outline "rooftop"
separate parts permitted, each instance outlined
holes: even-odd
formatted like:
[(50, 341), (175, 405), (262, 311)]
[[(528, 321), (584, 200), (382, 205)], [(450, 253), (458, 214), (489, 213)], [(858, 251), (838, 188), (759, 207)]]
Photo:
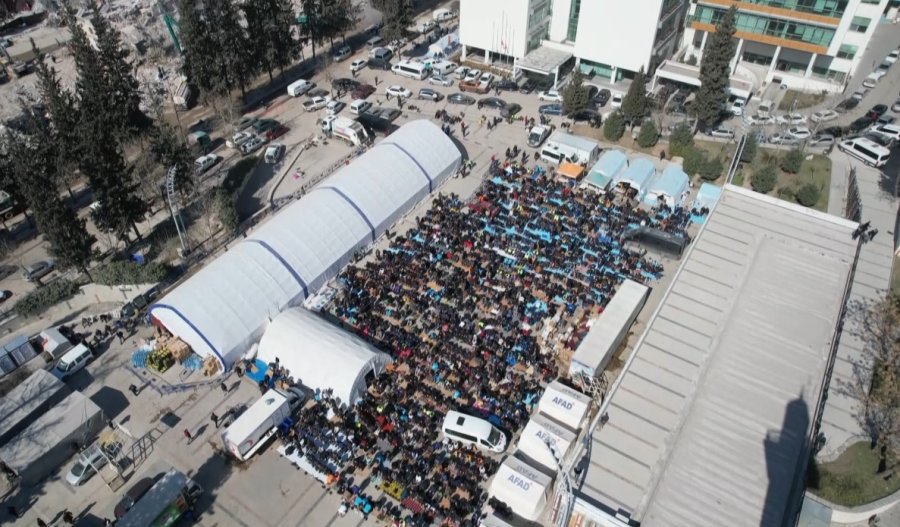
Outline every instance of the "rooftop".
[(550, 48), (545, 46), (541, 46), (531, 51), (518, 61), (517, 66), (519, 68), (544, 74), (552, 74), (556, 69), (570, 59), (573, 55), (569, 52)]
[(601, 409), (609, 417), (605, 425), (593, 433), (590, 458), (578, 499), (610, 513), (622, 512), (645, 527), (710, 525), (759, 526), (779, 525), (797, 504), (793, 498), (820, 395), (828, 357), (855, 254), (854, 223), (729, 185), (696, 241)]

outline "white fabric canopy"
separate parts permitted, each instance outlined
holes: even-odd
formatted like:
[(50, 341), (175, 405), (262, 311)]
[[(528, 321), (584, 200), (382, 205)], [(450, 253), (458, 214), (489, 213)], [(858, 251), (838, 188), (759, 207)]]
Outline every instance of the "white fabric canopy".
[(574, 430), (579, 430), (591, 403), (590, 397), (561, 383), (557, 380), (548, 385), (538, 404), (538, 411), (550, 417)]
[(278, 315), (267, 328), (259, 344), (258, 358), (268, 363), (274, 362), (277, 357), (293, 378), (309, 388), (323, 390), (332, 389), (334, 396), (342, 402), (353, 404), (364, 395), (366, 388), (365, 378), (367, 374), (379, 375), (391, 361), (390, 357), (355, 335), (343, 330), (304, 308), (292, 308)]
[(508, 505), (515, 514), (533, 522), (540, 518), (547, 503), (553, 480), (541, 471), (514, 457), (510, 456), (501, 464), (490, 485), (489, 494)]
[(374, 240), (458, 169), (462, 157), (454, 143), (433, 122), (420, 120), (408, 123), (354, 161), (331, 176), (307, 195), (287, 207), (257, 229), (245, 240), (201, 269), (150, 308), (151, 315), (203, 357), (214, 356), (227, 369), (261, 336), (268, 322), (286, 308), (299, 305), (339, 273), (356, 251)]
[(553, 445), (560, 460), (564, 460), (577, 440), (577, 434), (563, 425), (540, 413), (533, 414), (522, 432), (517, 445), (518, 450), (554, 473), (558, 471), (558, 463), (548, 446), (547, 442)]

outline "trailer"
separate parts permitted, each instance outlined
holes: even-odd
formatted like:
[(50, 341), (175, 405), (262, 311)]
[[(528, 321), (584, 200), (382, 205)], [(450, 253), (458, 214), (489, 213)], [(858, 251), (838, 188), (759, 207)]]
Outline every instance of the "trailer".
[(178, 470), (171, 469), (158, 481), (116, 523), (117, 527), (167, 527), (173, 525), (187, 512), (193, 509), (196, 502), (203, 493), (203, 489), (186, 475)]
[(267, 392), (222, 432), (221, 437), (226, 450), (239, 461), (247, 461), (264, 445), (275, 435), (278, 426), (291, 416), (293, 412), (305, 399), (303, 392), (296, 388), (290, 388), (284, 391), (277, 389), (272, 389)]
[(323, 131), (330, 134), (334, 137), (341, 139), (354, 146), (362, 146), (366, 144), (370, 141), (370, 137), (361, 123), (346, 117), (337, 117), (333, 119), (326, 119), (323, 124)]
[(4, 445), (55, 405), (67, 397), (71, 391), (67, 385), (45, 370), (39, 369), (4, 396), (0, 401), (0, 445)]
[(542, 149), (540, 154), (540, 158), (555, 165), (559, 165), (564, 162), (568, 162), (580, 164), (586, 167), (596, 160), (600, 152), (599, 143), (589, 138), (578, 136), (557, 130), (551, 135)]

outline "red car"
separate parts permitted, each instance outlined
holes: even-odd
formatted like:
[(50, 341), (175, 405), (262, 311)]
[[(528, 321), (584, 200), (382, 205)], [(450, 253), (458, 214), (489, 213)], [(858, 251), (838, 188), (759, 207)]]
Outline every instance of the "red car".
[(275, 128), (269, 130), (265, 132), (265, 136), (266, 140), (270, 141), (275, 139), (283, 135), (289, 131), (289, 128), (283, 125), (280, 125)]
[(353, 91), (351, 95), (353, 99), (366, 99), (370, 95), (376, 91), (375, 87), (371, 85), (366, 84), (362, 84)]

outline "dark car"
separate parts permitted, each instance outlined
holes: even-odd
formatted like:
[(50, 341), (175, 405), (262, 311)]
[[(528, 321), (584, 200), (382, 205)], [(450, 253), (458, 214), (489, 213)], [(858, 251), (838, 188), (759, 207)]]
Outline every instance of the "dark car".
[(866, 115), (855, 120), (849, 125), (849, 130), (852, 132), (858, 132), (872, 125), (876, 121), (870, 115)]
[(872, 107), (869, 111), (867, 115), (873, 116), (874, 120), (876, 120), (880, 117), (887, 112), (888, 108), (885, 104), (879, 104)]
[(361, 84), (354, 89), (351, 95), (353, 99), (365, 99), (377, 90), (374, 86), (367, 84)]
[(562, 109), (562, 105), (558, 104), (549, 104), (545, 105), (541, 105), (539, 108), (539, 113), (545, 115), (562, 115), (563, 111)]
[(447, 102), (455, 104), (471, 105), (476, 102), (475, 98), (465, 94), (461, 93), (455, 93), (447, 97)]
[(521, 105), (515, 103), (511, 103), (501, 108), (500, 113), (502, 117), (507, 118), (512, 117), (519, 113), (522, 109)]
[(390, 60), (379, 58), (369, 58), (366, 66), (370, 69), (381, 70), (390, 70), (392, 67)]
[(602, 107), (606, 105), (609, 100), (611, 96), (610, 90), (604, 88), (599, 91), (594, 100), (598, 106)]
[(289, 128), (283, 125), (278, 125), (277, 127), (267, 130), (264, 134), (265, 138), (270, 141), (282, 136), (289, 131)]
[(510, 79), (502, 79), (495, 83), (494, 87), (503, 91), (518, 91), (519, 87), (517, 83)]
[(398, 127), (389, 120), (374, 114), (366, 112), (360, 115), (357, 120), (366, 130), (372, 136), (379, 134), (386, 136), (395, 131)]
[(254, 131), (257, 135), (263, 134), (280, 126), (279, 122), (273, 119), (262, 119), (253, 123), (252, 127)]
[(428, 100), (432, 101), (437, 102), (443, 99), (443, 95), (435, 90), (428, 88), (423, 88), (418, 91), (417, 98), (419, 99)]
[(520, 87), (520, 91), (525, 94), (529, 94), (533, 92), (538, 86), (533, 80), (529, 79)]
[(588, 100), (593, 101), (599, 94), (600, 88), (594, 85), (585, 85), (584, 88), (586, 88), (588, 93)]
[(322, 88), (315, 88), (311, 90), (306, 94), (308, 98), (321, 97), (325, 97), (330, 95), (329, 90)]
[(859, 100), (850, 98), (843, 101), (836, 106), (836, 111), (847, 111), (851, 110), (855, 108), (859, 105)]
[(602, 122), (602, 115), (598, 112), (588, 108), (586, 108), (572, 113), (568, 115), (568, 118), (576, 122), (583, 121), (588, 122), (593, 127), (599, 127)]
[(864, 137), (886, 148), (892, 148), (894, 143), (893, 139), (879, 133), (867, 133)]
[(334, 89), (346, 92), (350, 92), (358, 88), (361, 84), (360, 82), (353, 79), (347, 78), (340, 78), (332, 81), (332, 86)]
[(845, 135), (845, 128), (840, 126), (832, 126), (819, 130), (818, 133), (821, 134), (830, 135), (836, 138), (839, 138)]
[(485, 107), (500, 109), (506, 106), (508, 104), (503, 100), (496, 97), (487, 97), (479, 100), (477, 104), (478, 109)]
[(114, 514), (116, 519), (122, 518), (149, 490), (160, 479), (163, 474), (160, 474), (153, 478), (147, 477), (143, 478), (135, 483), (125, 494), (122, 498), (116, 505), (114, 509)]

